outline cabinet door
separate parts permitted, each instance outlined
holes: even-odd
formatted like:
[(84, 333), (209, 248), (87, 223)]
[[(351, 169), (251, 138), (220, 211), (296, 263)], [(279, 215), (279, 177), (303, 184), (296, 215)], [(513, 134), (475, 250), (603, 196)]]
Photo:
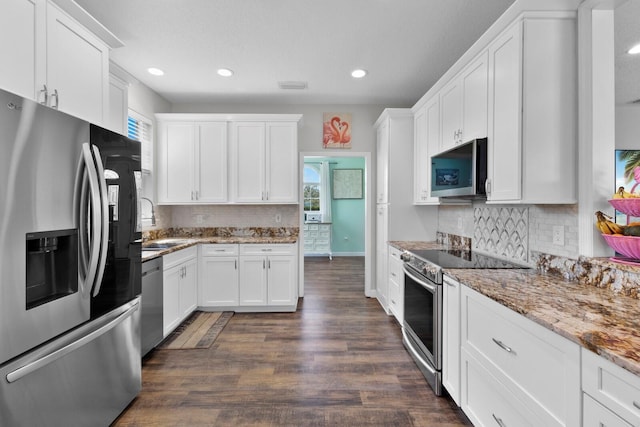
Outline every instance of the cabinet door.
[(422, 110), (416, 113), (414, 125), (415, 143), (415, 163), (414, 167), (415, 179), (415, 187), (416, 191), (414, 204), (437, 204), (440, 200), (436, 197), (431, 197), (431, 187), (432, 171), (431, 156), (439, 151), (440, 147), (440, 106), (439, 97), (436, 95), (434, 99), (430, 100)]
[(377, 128), (377, 182), (377, 186), (376, 190), (377, 194), (377, 203), (388, 203), (388, 181), (389, 159), (389, 146), (390, 132), (388, 119)]
[(106, 127), (118, 133), (125, 135), (127, 134), (128, 97), (128, 84), (114, 75), (110, 75), (109, 80), (109, 108), (105, 118)]
[(441, 146), (439, 151), (445, 151), (453, 147), (460, 142), (460, 136), (462, 128), (462, 89), (460, 79), (456, 78), (440, 91), (441, 123)]
[(443, 384), (456, 404), (460, 406), (460, 308), (460, 285), (457, 281), (445, 276), (443, 290), (443, 359), (442, 376)]
[(193, 187), (194, 167), (194, 151), (195, 129), (194, 125), (190, 123), (167, 123), (162, 127), (158, 153), (159, 157), (159, 170), (157, 175), (158, 183), (158, 193), (159, 203), (192, 203), (194, 199)]
[(266, 123), (266, 191), (265, 198), (268, 202), (275, 203), (296, 203), (298, 200), (298, 160), (297, 137), (297, 123)]
[(518, 23), (497, 39), (489, 48), (489, 67), (490, 71), (489, 100), (489, 164), (487, 192), (488, 200), (496, 201), (519, 200), (521, 196), (522, 182), (521, 133), (522, 101), (521, 97), (522, 79), (522, 23)]
[(235, 189), (234, 201), (239, 202), (262, 202), (265, 196), (264, 192), (265, 186), (265, 124), (261, 122), (241, 122), (232, 124), (232, 131), (233, 133), (232, 142), (234, 154), (234, 161), (232, 173), (235, 178)]
[(201, 265), (203, 270), (201, 276), (202, 280), (200, 284), (200, 306), (208, 307), (223, 306), (236, 306), (239, 304), (238, 261), (238, 257), (203, 257), (203, 261)]
[(260, 256), (240, 256), (240, 281), (239, 286), (240, 290), (239, 294), (241, 306), (262, 306), (267, 305), (267, 272), (266, 265), (267, 261), (266, 257)]
[(628, 423), (585, 393), (583, 393), (583, 427), (600, 427), (604, 426), (609, 427), (630, 427), (633, 425)]
[(0, 10), (0, 48), (3, 64), (0, 68), (0, 87), (4, 89), (30, 99), (34, 98), (35, 71), (36, 67), (36, 0), (3, 0)]
[(182, 265), (179, 265), (163, 271), (163, 331), (165, 337), (175, 329), (180, 322), (181, 315), (179, 302), (180, 294), (180, 283), (183, 272)]
[(182, 265), (183, 273), (180, 284), (179, 291), (180, 322), (183, 320), (197, 308), (197, 287), (198, 283), (197, 276), (197, 259), (193, 259), (188, 261)]
[(295, 256), (271, 256), (267, 259), (268, 273), (268, 304), (280, 306), (285, 305), (295, 305), (297, 302), (297, 291), (296, 280), (297, 272)]
[(108, 109), (108, 81), (109, 77), (108, 68), (108, 47), (95, 36), (49, 2), (47, 6), (46, 75), (44, 82), (48, 86), (49, 96), (49, 105), (76, 116), (97, 124), (104, 124), (104, 115)]
[(379, 205), (377, 209), (376, 228), (376, 283), (377, 297), (384, 309), (388, 312), (388, 274), (387, 235), (388, 227), (387, 223), (388, 219), (388, 205)]
[(198, 202), (209, 203), (218, 203), (228, 201), (227, 188), (227, 163), (228, 159), (227, 146), (227, 126), (226, 122), (213, 122), (211, 123), (201, 123), (198, 125), (199, 143), (197, 147), (196, 164), (199, 172), (195, 175), (198, 177), (197, 184), (195, 191), (197, 191), (196, 198)]
[(488, 106), (488, 73), (487, 54), (486, 50), (480, 57), (473, 62), (465, 69), (461, 78), (461, 83), (463, 92), (462, 107), (462, 130), (461, 139), (463, 142), (478, 138), (483, 138), (487, 137)]

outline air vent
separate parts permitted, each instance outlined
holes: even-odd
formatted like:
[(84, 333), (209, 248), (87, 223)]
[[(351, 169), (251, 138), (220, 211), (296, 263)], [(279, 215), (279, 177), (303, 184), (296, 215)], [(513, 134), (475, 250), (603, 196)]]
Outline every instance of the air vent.
[(307, 82), (301, 81), (282, 81), (277, 83), (281, 89), (293, 90), (297, 90), (306, 89), (307, 87)]

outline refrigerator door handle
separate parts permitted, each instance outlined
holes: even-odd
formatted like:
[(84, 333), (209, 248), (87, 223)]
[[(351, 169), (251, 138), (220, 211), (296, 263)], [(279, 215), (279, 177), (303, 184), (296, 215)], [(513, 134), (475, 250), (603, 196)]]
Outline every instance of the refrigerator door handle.
[[(88, 290), (90, 291), (94, 284), (98, 269), (100, 250), (100, 239), (102, 235), (102, 221), (101, 202), (98, 175), (91, 151), (89, 143), (83, 143), (82, 148), (83, 158), (85, 166), (85, 175), (88, 179), (89, 183), (89, 189), (91, 212), (90, 228), (88, 237), (85, 233), (80, 233), (84, 237), (80, 247), (86, 247), (88, 242), (89, 249), (88, 268), (84, 280)], [(88, 206), (82, 204), (83, 195), (81, 200), (80, 213)], [(86, 224), (80, 223), (80, 228), (84, 228)], [(85, 184), (82, 189), (86, 189)], [(81, 218), (85, 215), (81, 214)]]
[(15, 382), (41, 368), (51, 363), (68, 354), (108, 332), (117, 326), (134, 313), (139, 307), (139, 299), (137, 299), (122, 307), (122, 310), (113, 312), (103, 318), (99, 325), (93, 327), (93, 330), (83, 334), (78, 338), (75, 336), (70, 337), (66, 342), (62, 342), (42, 356), (34, 358), (36, 360), (27, 360), (24, 365), (10, 372), (6, 376), (7, 382), (11, 383)]
[(97, 269), (97, 276), (95, 280), (95, 284), (93, 293), (93, 297), (97, 296), (100, 290), (106, 262), (108, 246), (108, 237), (109, 231), (108, 226), (109, 222), (108, 209), (108, 196), (104, 168), (98, 147), (94, 145), (93, 147), (93, 154), (97, 171), (99, 187), (100, 207), (101, 234), (99, 242), (99, 248), (100, 252), (99, 261)]

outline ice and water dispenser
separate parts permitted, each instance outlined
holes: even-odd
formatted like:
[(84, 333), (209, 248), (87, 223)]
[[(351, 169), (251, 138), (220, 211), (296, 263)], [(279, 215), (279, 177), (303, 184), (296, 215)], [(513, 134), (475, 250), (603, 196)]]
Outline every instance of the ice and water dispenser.
[(26, 310), (30, 309), (71, 294), (78, 292), (78, 237), (76, 228), (68, 230), (62, 230), (30, 233), (26, 233)]

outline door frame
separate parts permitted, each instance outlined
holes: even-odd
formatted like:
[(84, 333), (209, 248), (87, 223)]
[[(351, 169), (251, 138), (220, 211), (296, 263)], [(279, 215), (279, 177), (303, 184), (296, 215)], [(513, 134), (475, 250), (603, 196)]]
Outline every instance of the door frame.
[(370, 208), (372, 190), (371, 159), (371, 153), (367, 152), (305, 151), (299, 152), (299, 198), (300, 202), (299, 217), (299, 237), (298, 241), (299, 257), (299, 297), (304, 297), (304, 237), (303, 228), (304, 222), (303, 185), (304, 161), (305, 157), (315, 157), (334, 158), (355, 157), (364, 158), (365, 164), (365, 192), (364, 196), (365, 200), (365, 230), (364, 234), (365, 238), (365, 272), (364, 295), (368, 297), (375, 297), (375, 292), (372, 288), (372, 253), (371, 206)]

